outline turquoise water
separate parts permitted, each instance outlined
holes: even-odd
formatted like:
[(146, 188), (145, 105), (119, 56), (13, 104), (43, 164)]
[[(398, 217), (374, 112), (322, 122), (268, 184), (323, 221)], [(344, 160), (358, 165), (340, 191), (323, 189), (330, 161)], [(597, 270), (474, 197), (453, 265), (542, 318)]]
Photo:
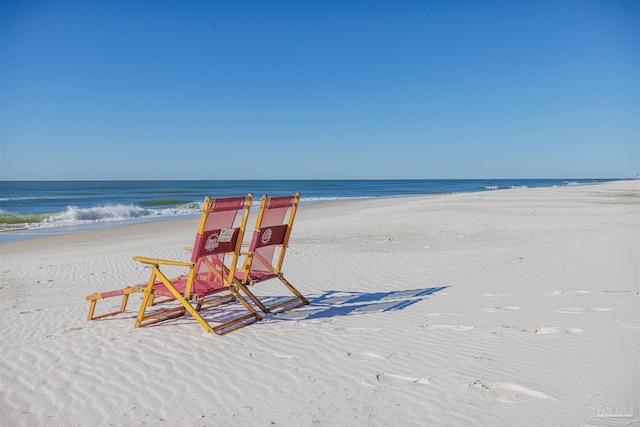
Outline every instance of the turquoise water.
[(302, 195), (301, 204), (354, 199), (472, 192), (521, 187), (542, 187), (589, 184), (609, 180), (581, 179), (491, 179), (487, 180), (322, 180), (204, 181), (0, 181), (0, 230), (0, 242), (16, 240), (46, 235), (100, 228), (132, 223), (183, 217), (197, 217), (205, 196), (218, 197), (229, 197), (253, 193), (255, 199), (259, 199), (262, 194), (275, 195), (291, 194), (299, 191)]

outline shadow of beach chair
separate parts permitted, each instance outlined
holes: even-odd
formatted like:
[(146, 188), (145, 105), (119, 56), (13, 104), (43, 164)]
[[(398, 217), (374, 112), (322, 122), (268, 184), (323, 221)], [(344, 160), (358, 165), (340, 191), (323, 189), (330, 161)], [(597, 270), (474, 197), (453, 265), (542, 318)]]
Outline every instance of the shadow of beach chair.
[[(288, 310), (310, 303), (307, 299), (292, 285), (285, 278), (281, 271), (292, 227), (300, 197), (299, 192), (294, 195), (273, 197), (263, 196), (256, 221), (256, 225), (248, 251), (244, 252), (245, 260), (242, 269), (237, 275), (240, 281), (237, 286), (266, 314), (278, 309)], [(296, 296), (268, 307), (248, 288), (271, 279), (277, 279)]]
[[(133, 260), (149, 265), (151, 272), (148, 284), (125, 288), (125, 299), (130, 292), (129, 288), (145, 293), (135, 323), (136, 328), (183, 316), (187, 311), (196, 319), (207, 332), (224, 334), (262, 319), (253, 307), (238, 293), (235, 275), (252, 198), (250, 194), (244, 197), (213, 199), (206, 196), (190, 262), (168, 260), (136, 256)], [(249, 313), (214, 326), (210, 325), (200, 313), (204, 310), (234, 301), (240, 302)], [(93, 317), (96, 300), (100, 298), (95, 296), (109, 294), (117, 295), (119, 290), (103, 294), (95, 294), (86, 298), (92, 301), (90, 310), (89, 321), (124, 311), (126, 304), (124, 300), (120, 311)], [(161, 266), (189, 269), (188, 273), (169, 279), (161, 270)], [(157, 306), (163, 307), (153, 311), (149, 309)], [(237, 215), (242, 212), (239, 221)], [(156, 297), (166, 297), (161, 300)], [(170, 304), (171, 308), (164, 308)]]

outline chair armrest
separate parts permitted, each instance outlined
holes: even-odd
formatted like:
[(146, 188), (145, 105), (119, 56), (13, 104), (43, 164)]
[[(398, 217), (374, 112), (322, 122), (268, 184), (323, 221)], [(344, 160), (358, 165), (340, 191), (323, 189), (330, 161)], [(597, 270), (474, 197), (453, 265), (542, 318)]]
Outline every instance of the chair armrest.
[(132, 258), (136, 261), (147, 264), (158, 265), (158, 264), (176, 266), (191, 267), (195, 265), (190, 262), (175, 261), (143, 257), (136, 256), (136, 257)]

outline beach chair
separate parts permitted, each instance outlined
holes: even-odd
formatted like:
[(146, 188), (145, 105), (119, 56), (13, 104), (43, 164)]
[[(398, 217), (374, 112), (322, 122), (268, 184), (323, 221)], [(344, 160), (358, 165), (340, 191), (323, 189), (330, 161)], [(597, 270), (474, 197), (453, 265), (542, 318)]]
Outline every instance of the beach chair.
[[(148, 283), (130, 288), (145, 293), (135, 323), (136, 327), (146, 326), (182, 316), (188, 311), (208, 333), (224, 334), (262, 319), (257, 311), (238, 293), (235, 276), (252, 199), (250, 194), (245, 197), (215, 199), (205, 198), (199, 225), (192, 251), (190, 262), (159, 259), (136, 256), (133, 260), (149, 265), (151, 273)], [(212, 326), (202, 317), (201, 311), (233, 301), (239, 301), (249, 313)], [(116, 296), (119, 291), (114, 291), (103, 294), (94, 294), (90, 309), (90, 320), (122, 312), (126, 306), (125, 300), (119, 311), (100, 316), (93, 317), (95, 302), (100, 297)], [(188, 273), (169, 279), (160, 267), (188, 269)], [(132, 292), (125, 288), (125, 299)], [(238, 212), (242, 213), (238, 221)], [(166, 308), (172, 302), (178, 302), (173, 304)]]
[[(191, 263), (134, 256), (134, 260), (150, 265), (151, 274), (136, 321), (136, 327), (145, 326), (184, 315), (187, 310), (202, 326), (207, 332), (223, 334), (262, 319), (261, 317), (237, 290), (236, 270), (252, 198), (250, 194), (244, 197), (217, 199), (206, 198), (203, 205), (203, 212), (192, 252)], [(249, 313), (212, 327), (201, 315), (200, 311), (234, 301), (239, 301)], [(160, 270), (160, 265), (188, 267), (190, 273), (171, 279), (167, 278)], [(172, 308), (146, 313), (149, 307), (177, 299), (180, 305)], [(154, 301), (156, 296), (163, 296), (168, 298), (159, 302)], [(238, 212), (242, 212), (239, 224), (235, 224)]]
[[(278, 309), (285, 311), (310, 303), (294, 286), (286, 280), (282, 272), (282, 267), (293, 223), (301, 194), (297, 193), (295, 195), (274, 197), (263, 196), (257, 218), (254, 232), (248, 250), (244, 252), (245, 260), (242, 269), (237, 275), (240, 281), (237, 286), (266, 314)], [(255, 285), (272, 279), (276, 279), (286, 286), (295, 297), (267, 307), (249, 288)]]

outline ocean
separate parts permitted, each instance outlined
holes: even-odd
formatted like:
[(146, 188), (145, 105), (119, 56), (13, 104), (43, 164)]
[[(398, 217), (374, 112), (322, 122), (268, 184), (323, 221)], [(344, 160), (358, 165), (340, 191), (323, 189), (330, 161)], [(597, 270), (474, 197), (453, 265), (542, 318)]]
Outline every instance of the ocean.
[(263, 194), (280, 195), (301, 192), (301, 205), (342, 200), (388, 197), (450, 194), (524, 187), (546, 187), (568, 185), (583, 185), (614, 180), (598, 179), (474, 179), (470, 180), (230, 180), (208, 181), (0, 181), (0, 243), (65, 233), (107, 228), (122, 225), (167, 219), (198, 217), (204, 196), (219, 197), (229, 197), (252, 193), (257, 201)]

